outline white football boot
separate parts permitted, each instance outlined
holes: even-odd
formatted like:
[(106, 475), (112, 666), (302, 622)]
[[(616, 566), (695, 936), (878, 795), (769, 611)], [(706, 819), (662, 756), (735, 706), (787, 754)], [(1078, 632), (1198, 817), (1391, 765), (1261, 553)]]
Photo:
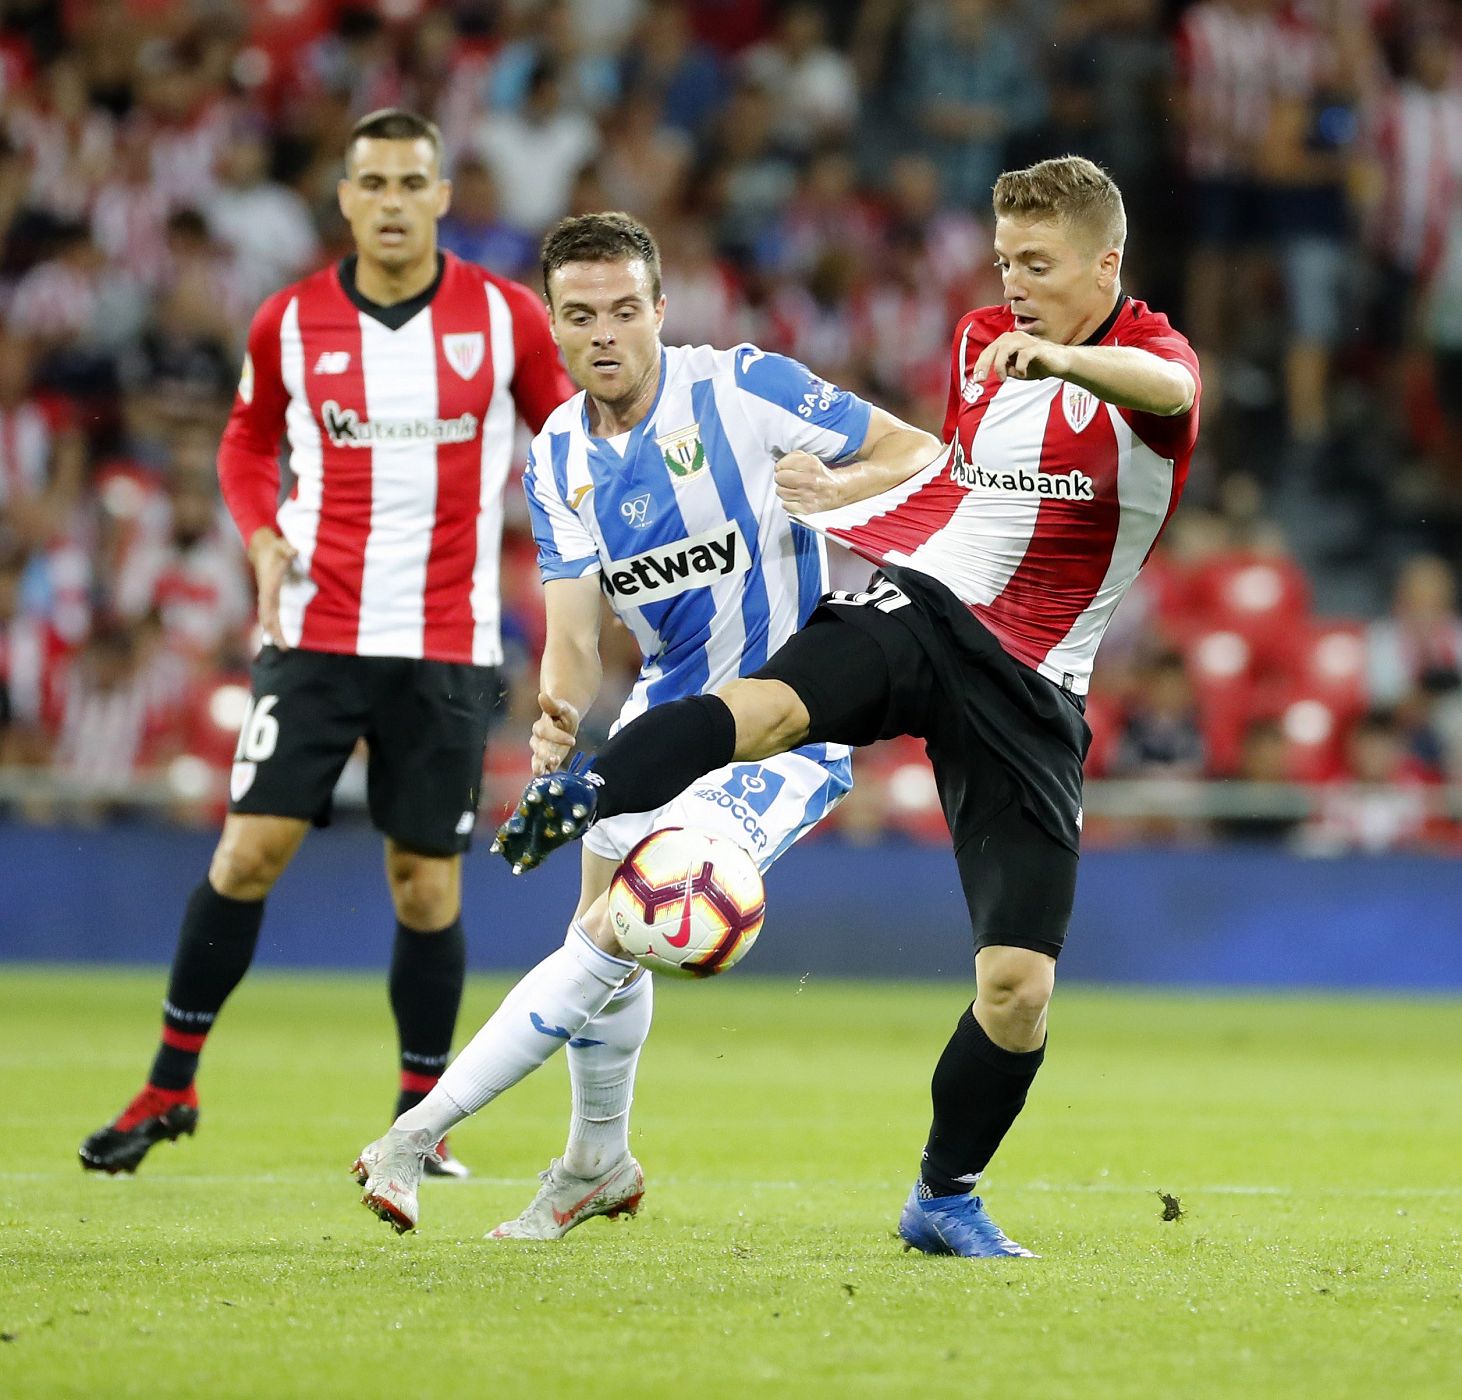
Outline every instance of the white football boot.
[(540, 1174), (541, 1185), (532, 1202), (516, 1219), (502, 1223), (484, 1238), (545, 1241), (557, 1240), (591, 1217), (602, 1216), (610, 1218), (637, 1214), (645, 1189), (643, 1172), (637, 1161), (628, 1156), (605, 1172), (593, 1178), (583, 1178), (567, 1173), (560, 1158), (554, 1158), (548, 1169)]
[(365, 1188), (361, 1203), (400, 1233), (415, 1229), (419, 1218), (418, 1189), (426, 1160), (438, 1160), (434, 1142), (424, 1130), (405, 1132), (392, 1128), (382, 1137), (362, 1149), (352, 1169), (357, 1181)]

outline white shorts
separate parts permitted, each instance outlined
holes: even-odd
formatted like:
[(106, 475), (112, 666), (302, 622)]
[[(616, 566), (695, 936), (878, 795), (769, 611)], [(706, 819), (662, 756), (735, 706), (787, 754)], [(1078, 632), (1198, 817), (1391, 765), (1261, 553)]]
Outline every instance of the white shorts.
[(619, 863), (650, 832), (668, 827), (698, 828), (733, 840), (749, 853), (762, 871), (836, 806), (851, 786), (851, 763), (845, 745), (813, 745), (759, 762), (736, 762), (706, 774), (666, 805), (653, 812), (620, 814), (591, 826), (583, 844), (595, 854)]

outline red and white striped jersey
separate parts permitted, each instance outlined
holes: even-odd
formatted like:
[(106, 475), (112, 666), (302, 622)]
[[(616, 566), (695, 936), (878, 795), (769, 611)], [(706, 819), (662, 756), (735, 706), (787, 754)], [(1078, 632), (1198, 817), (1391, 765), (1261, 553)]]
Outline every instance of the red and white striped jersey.
[(47, 487), (52, 441), (52, 426), (42, 408), (34, 400), (26, 400), (9, 409), (0, 408), (0, 509), (21, 501), (40, 496)]
[[(277, 528), (300, 555), (281, 595), (281, 627), (287, 644), (327, 652), (497, 664), (501, 659), (498, 571), (504, 485), (509, 471), (517, 413), (534, 432), (572, 389), (559, 361), (541, 301), (526, 288), (444, 253), (439, 282), (410, 305), (378, 309), (355, 293), (351, 259), (294, 283), (266, 301), (254, 317), (241, 385), (220, 448), (219, 465), (225, 500), (246, 542), (261, 525)], [(287, 430), (295, 484), (276, 514), (280, 430)]]
[[(1165, 418), (1107, 404), (1086, 390), (1057, 378), (976, 382), (971, 373), (982, 348), (1015, 326), (1010, 311), (1002, 305), (968, 312), (955, 329), (945, 454), (899, 486), (856, 504), (804, 518), (806, 522), (873, 562), (902, 565), (933, 577), (952, 591), (1012, 657), (1075, 694), (1085, 694), (1100, 637), (1178, 501), (1198, 433), (1198, 402), (1184, 415)], [(1088, 344), (1139, 348), (1184, 365), (1199, 382), (1198, 360), (1185, 338), (1143, 303), (1125, 298)]]
[(1265, 135), (1276, 96), (1307, 93), (1313, 86), (1323, 51), (1320, 32), (1296, 13), (1239, 9), (1223, 0), (1203, 0), (1186, 11), (1178, 28), (1176, 46), (1186, 105), (1186, 164), (1190, 174), (1207, 179), (1253, 179), (1258, 147)]
[(1435, 270), (1444, 251), (1462, 186), (1462, 89), (1452, 86), (1435, 91), (1411, 80), (1397, 84), (1380, 102), (1371, 135), (1372, 156), (1384, 179), (1383, 196), (1378, 202), (1370, 231), (1372, 241), (1395, 266), (1426, 276)]

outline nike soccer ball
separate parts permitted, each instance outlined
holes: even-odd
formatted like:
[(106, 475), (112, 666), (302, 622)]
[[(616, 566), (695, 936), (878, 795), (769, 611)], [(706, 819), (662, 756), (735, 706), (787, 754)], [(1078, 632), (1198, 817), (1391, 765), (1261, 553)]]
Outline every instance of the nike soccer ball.
[(740, 961), (753, 944), (764, 921), (765, 896), (762, 878), (752, 858), (734, 841), (694, 829), (668, 828), (652, 832), (633, 848), (616, 871), (608, 893), (608, 909), (619, 943), (642, 965), (651, 971), (689, 977), (705, 977), (726, 971)]

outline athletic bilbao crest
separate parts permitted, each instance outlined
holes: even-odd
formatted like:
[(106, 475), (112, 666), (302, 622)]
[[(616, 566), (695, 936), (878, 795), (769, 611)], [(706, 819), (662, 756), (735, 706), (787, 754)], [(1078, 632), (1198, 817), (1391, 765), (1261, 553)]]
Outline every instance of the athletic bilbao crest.
[(443, 350), (448, 362), (460, 377), (467, 381), (475, 376), (483, 363), (485, 351), (484, 332), (445, 334), (442, 339)]
[(693, 423), (685, 427), (655, 438), (656, 444), (662, 451), (666, 465), (673, 478), (679, 480), (689, 478), (699, 473), (706, 465), (705, 450), (700, 439), (699, 424)]
[(1092, 392), (1068, 382), (1063, 385), (1062, 396), (1062, 409), (1067, 422), (1073, 432), (1080, 433), (1087, 427), (1096, 415), (1099, 401)]

